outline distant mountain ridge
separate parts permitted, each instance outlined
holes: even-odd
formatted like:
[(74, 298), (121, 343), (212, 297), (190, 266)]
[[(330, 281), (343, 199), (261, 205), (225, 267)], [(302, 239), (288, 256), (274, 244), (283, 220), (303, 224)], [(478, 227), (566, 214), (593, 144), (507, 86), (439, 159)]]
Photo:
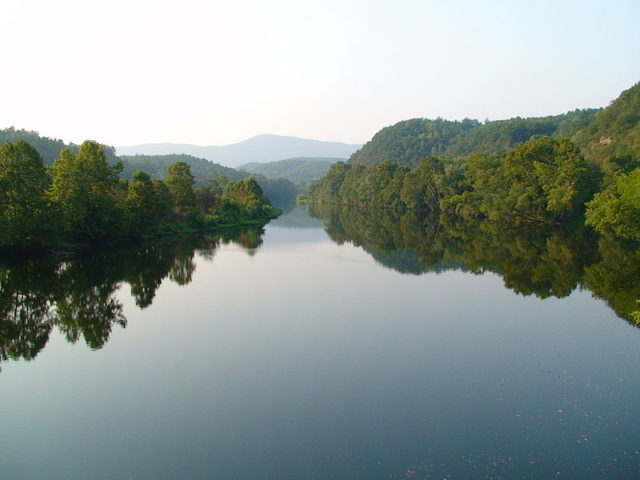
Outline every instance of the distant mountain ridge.
[(133, 155), (137, 154), (152, 155), (186, 154), (206, 159), (219, 164), (230, 167), (236, 167), (243, 164), (268, 162), (297, 157), (327, 157), (348, 158), (363, 145), (305, 139), (296, 137), (265, 134), (256, 136), (238, 143), (221, 146), (201, 146), (186, 144), (159, 143), (117, 147), (117, 155)]

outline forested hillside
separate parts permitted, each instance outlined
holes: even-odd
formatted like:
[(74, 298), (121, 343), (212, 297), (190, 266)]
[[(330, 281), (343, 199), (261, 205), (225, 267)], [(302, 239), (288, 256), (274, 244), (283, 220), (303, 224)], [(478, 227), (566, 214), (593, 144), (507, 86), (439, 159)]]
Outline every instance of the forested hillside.
[(384, 128), (374, 135), (372, 139), (350, 157), (350, 163), (362, 165), (375, 165), (386, 160), (405, 166), (412, 167), (416, 166), (421, 159), (427, 156), (442, 154), (456, 136), (478, 127), (481, 123), (476, 120), (451, 121), (440, 119), (433, 120), (425, 119), (413, 119), (400, 122), (392, 126)]
[(426, 157), (413, 169), (387, 161), (373, 166), (339, 163), (333, 165), (326, 176), (309, 189), (315, 201), (381, 208), (401, 208), (435, 212), (444, 211), (468, 217), (483, 217), (515, 223), (533, 223), (560, 222), (580, 215), (584, 210), (584, 203), (592, 197), (600, 181), (600, 173), (581, 156), (577, 148), (567, 140), (541, 137), (527, 142), (502, 155), (475, 154), (464, 158)]
[(640, 160), (640, 82), (631, 88), (625, 91), (605, 109), (595, 115), (591, 121), (582, 129), (575, 134), (573, 140), (578, 145), (585, 156), (601, 164), (606, 168), (618, 166), (627, 170)]
[(320, 178), (325, 175), (331, 165), (336, 162), (346, 160), (343, 158), (319, 158), (299, 157), (264, 163), (251, 163), (240, 166), (238, 169), (271, 177), (284, 178), (292, 182), (300, 188), (304, 189), (311, 182)]
[(579, 110), (556, 116), (480, 123), (470, 120), (460, 122), (414, 119), (383, 129), (346, 163), (340, 162), (332, 166), (327, 175), (310, 187), (311, 199), (316, 202), (383, 208), (400, 208), (437, 212), (442, 211), (469, 218), (485, 218), (517, 224), (560, 223), (579, 219), (586, 213), (586, 222), (598, 231), (640, 241), (640, 84), (636, 84), (603, 110)]
[(178, 162), (184, 162), (190, 166), (191, 172), (196, 180), (201, 180), (212, 177), (225, 176), (237, 180), (249, 176), (234, 169), (217, 164), (205, 159), (199, 158), (185, 154), (173, 154), (169, 155), (137, 155), (129, 156), (127, 155), (119, 156), (123, 163), (122, 177), (130, 180), (137, 170), (143, 170), (153, 178), (164, 180), (168, 176), (168, 167)]
[[(11, 127), (0, 130), (0, 145), (5, 142), (15, 142), (21, 140), (26, 142), (37, 150), (46, 165), (51, 165), (63, 149), (67, 148), (74, 152), (78, 152), (78, 145), (72, 144), (65, 144), (62, 140), (41, 136), (38, 132), (21, 129), (16, 130), (14, 127)], [(106, 158), (113, 163), (117, 160), (114, 147), (102, 145)]]
[(491, 154), (504, 152), (537, 136), (548, 136), (569, 138), (586, 125), (599, 110), (595, 109), (577, 110), (562, 115), (543, 117), (523, 118), (519, 117), (507, 120), (481, 122), (468, 119), (461, 121), (418, 119), (407, 120), (382, 129), (358, 151), (351, 156), (350, 163), (366, 165), (374, 165), (387, 160), (404, 166), (415, 167), (422, 158), (432, 155), (453, 157), (479, 153)]

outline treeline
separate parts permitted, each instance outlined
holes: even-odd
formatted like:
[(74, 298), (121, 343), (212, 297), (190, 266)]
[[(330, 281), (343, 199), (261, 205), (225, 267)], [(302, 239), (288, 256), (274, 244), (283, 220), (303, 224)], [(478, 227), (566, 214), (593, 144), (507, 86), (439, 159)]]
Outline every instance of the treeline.
[(503, 155), (476, 154), (465, 158), (426, 157), (413, 169), (386, 161), (374, 166), (340, 163), (333, 166), (325, 177), (310, 188), (310, 192), (315, 201), (338, 204), (384, 208), (403, 208), (422, 211), (455, 213), (465, 217), (482, 217), (514, 223), (531, 222), (553, 222), (564, 221), (581, 214), (585, 203), (595, 193), (601, 178), (600, 171), (586, 161), (569, 141), (543, 137), (523, 144)]
[(148, 174), (153, 179), (166, 180), (170, 166), (177, 162), (182, 162), (189, 165), (197, 187), (206, 189), (210, 188), (221, 193), (233, 182), (251, 177), (257, 182), (266, 197), (275, 205), (284, 205), (293, 201), (300, 190), (293, 182), (278, 175), (264, 175), (258, 172), (252, 173), (223, 166), (204, 159), (185, 154), (172, 154), (168, 155), (142, 155), (120, 156), (123, 166), (120, 176), (126, 179), (131, 179), (134, 173), (141, 170)]
[[(311, 200), (318, 202), (381, 208), (399, 208), (456, 214), (468, 218), (485, 218), (513, 223), (562, 223), (586, 216), (587, 223), (602, 233), (612, 233), (619, 237), (640, 240), (640, 83), (625, 92), (605, 110), (576, 110), (565, 115), (535, 119), (514, 119), (502, 122), (489, 122), (482, 125), (475, 121), (449, 122), (442, 120), (410, 120), (382, 130), (346, 163), (333, 164), (326, 176), (310, 187)], [(572, 138), (557, 138), (558, 134)]]
[[(166, 180), (168, 173), (168, 168), (179, 161), (188, 164), (197, 186), (205, 188), (216, 182), (224, 188), (233, 182), (252, 176), (259, 185), (272, 204), (284, 205), (293, 201), (301, 189), (293, 180), (272, 172), (259, 172), (251, 173), (223, 166), (205, 159), (185, 154), (155, 155), (130, 155), (117, 157), (114, 146), (101, 145), (108, 160), (111, 165), (122, 162), (122, 168), (119, 173), (119, 177), (131, 181), (135, 173), (141, 170), (148, 174), (152, 179)], [(9, 142), (25, 141), (35, 148), (42, 157), (45, 165), (51, 165), (64, 149), (68, 149), (77, 154), (79, 146), (74, 144), (66, 144), (61, 140), (41, 136), (36, 132), (10, 127), (0, 130), (0, 143)], [(319, 174), (315, 178), (323, 176)]]
[(0, 148), (0, 247), (53, 247), (74, 244), (94, 244), (195, 229), (212, 229), (227, 225), (266, 220), (277, 216), (278, 212), (265, 197), (254, 179), (248, 178), (229, 184), (223, 193), (210, 187), (194, 188), (195, 181), (189, 166), (179, 161), (169, 168), (166, 180), (151, 179), (149, 175), (141, 171), (136, 172), (130, 181), (118, 178), (123, 164), (109, 162), (103, 146), (93, 141), (85, 141), (77, 150), (63, 149), (50, 167), (45, 166), (43, 159), (34, 147), (23, 141), (3, 143)]

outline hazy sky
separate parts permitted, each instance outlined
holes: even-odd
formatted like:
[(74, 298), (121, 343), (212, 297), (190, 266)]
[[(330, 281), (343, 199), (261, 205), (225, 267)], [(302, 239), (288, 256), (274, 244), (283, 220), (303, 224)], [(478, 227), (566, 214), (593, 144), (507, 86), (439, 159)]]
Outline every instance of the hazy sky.
[(0, 83), (4, 95), (0, 111), (0, 128), (15, 126), (76, 143), (88, 138), (118, 146), (155, 142), (173, 142), (209, 145), (233, 143), (263, 132), (353, 143), (366, 142), (380, 128), (411, 117), (498, 119), (555, 114), (578, 108), (606, 105), (625, 89), (640, 81), (640, 0), (521, 1), (403, 0), (388, 1), (130, 0), (93, 1), (87, 0), (4, 0), (0, 15)]

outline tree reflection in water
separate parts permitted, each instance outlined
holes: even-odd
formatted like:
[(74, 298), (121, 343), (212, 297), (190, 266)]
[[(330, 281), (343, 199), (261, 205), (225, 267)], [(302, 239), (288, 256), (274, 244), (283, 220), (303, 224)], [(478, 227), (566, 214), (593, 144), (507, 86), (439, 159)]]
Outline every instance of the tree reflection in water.
[[(512, 229), (498, 223), (477, 221), (464, 221), (448, 216), (423, 215), (415, 212), (328, 207), (315, 205), (310, 210), (311, 215), (324, 220), (326, 233), (339, 245), (347, 242), (364, 249), (380, 264), (405, 274), (419, 275), (426, 273), (459, 270), (477, 274), (492, 272), (502, 276), (505, 286), (522, 295), (534, 295), (541, 298), (567, 296), (577, 288), (589, 289), (593, 295), (606, 301), (617, 315), (635, 325), (640, 316), (638, 301), (640, 297), (640, 245), (597, 235), (587, 228), (561, 228)], [(51, 257), (33, 259), (15, 258), (0, 258), (0, 361), (35, 358), (47, 343), (53, 327), (57, 327), (69, 342), (84, 341), (91, 349), (99, 349), (108, 341), (114, 326), (126, 327), (127, 321), (116, 292), (123, 283), (127, 283), (137, 306), (142, 309), (150, 306), (161, 283), (166, 278), (182, 286), (191, 282), (196, 266), (195, 253), (206, 261), (211, 261), (220, 245), (234, 243), (241, 246), (253, 256), (262, 243), (263, 228), (228, 231), (220, 235), (163, 242), (132, 248), (106, 249), (63, 260)]]
[(225, 232), (214, 236), (168, 241), (132, 248), (110, 248), (64, 259), (51, 257), (27, 258), (4, 257), (0, 259), (0, 361), (35, 358), (47, 343), (53, 327), (57, 327), (69, 342), (74, 343), (81, 339), (92, 349), (99, 349), (107, 343), (114, 326), (126, 327), (127, 321), (123, 313), (123, 306), (115, 294), (123, 282), (128, 284), (137, 306), (142, 309), (150, 306), (161, 283), (166, 278), (182, 286), (191, 282), (196, 266), (194, 259), (195, 252), (205, 260), (213, 260), (215, 250), (225, 244), (236, 243), (244, 247), (248, 254), (253, 255), (262, 242), (263, 228), (252, 228)]
[(492, 272), (502, 276), (506, 287), (522, 295), (534, 295), (540, 298), (567, 296), (577, 288), (589, 289), (595, 297), (605, 300), (618, 316), (637, 326), (640, 291), (640, 245), (600, 236), (584, 226), (557, 228), (550, 226), (526, 229), (513, 229), (504, 224), (486, 221), (464, 221), (452, 216), (427, 215), (409, 211), (344, 208), (325, 205), (315, 205), (310, 208), (311, 215), (324, 220), (327, 233), (338, 244), (348, 242), (365, 250), (380, 264), (405, 274), (421, 274), (455, 269), (475, 273)]

